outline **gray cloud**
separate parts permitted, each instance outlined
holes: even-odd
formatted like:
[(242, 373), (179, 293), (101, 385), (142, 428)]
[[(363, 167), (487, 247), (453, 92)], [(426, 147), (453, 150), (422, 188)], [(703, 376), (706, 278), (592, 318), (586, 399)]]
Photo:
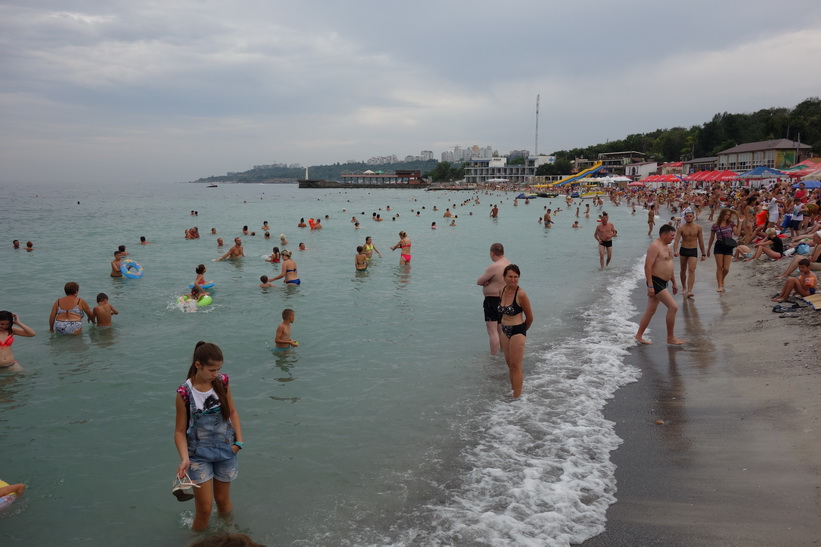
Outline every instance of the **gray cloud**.
[(146, 180), (183, 180), (273, 161), (299, 162), (308, 165), (394, 153), (403, 156), (424, 149), (440, 150), (458, 144), (492, 145), (498, 149), (533, 148), (535, 95), (542, 94), (540, 152), (586, 145), (660, 127), (699, 124), (721, 111), (749, 111), (772, 106), (791, 106), (821, 90), (821, 77), (812, 65), (821, 52), (821, 10), (813, 0), (788, 0), (775, 13), (771, 3), (755, 0), (734, 6), (701, 1), (672, 5), (648, 1), (552, 3), (529, 1), (501, 4), (494, 2), (264, 2), (260, 1), (90, 2), (0, 2), (0, 106), (3, 114), (0, 180), (120, 180), (124, 173)]

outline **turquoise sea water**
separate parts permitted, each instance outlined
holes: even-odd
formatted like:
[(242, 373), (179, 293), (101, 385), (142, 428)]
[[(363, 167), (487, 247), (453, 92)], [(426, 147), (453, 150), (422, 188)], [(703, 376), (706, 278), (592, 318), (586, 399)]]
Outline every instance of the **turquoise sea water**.
[[(640, 274), (638, 265), (648, 243), (645, 215), (605, 205), (618, 231), (613, 265), (601, 273), (593, 233), (597, 210), (574, 231), (574, 209), (559, 213), (549, 231), (536, 222), (545, 207), (566, 207), (561, 199), (538, 199), (513, 207), (513, 194), (479, 194), (480, 204), (461, 205), (472, 193), (405, 190), (301, 190), (292, 185), (224, 185), (211, 189), (191, 184), (109, 186), (25, 185), (3, 188), (7, 206), (0, 222), (0, 307), (14, 312), (38, 333), (35, 338), (16, 338), (14, 353), (26, 371), (0, 375), (0, 479), (29, 484), (27, 493), (0, 517), (0, 543), (27, 545), (185, 545), (189, 540), (193, 503), (181, 504), (169, 493), (178, 458), (172, 439), (175, 389), (184, 380), (197, 339), (221, 345), (247, 444), (240, 456), (240, 478), (231, 486), (235, 512), (232, 524), (212, 518), (212, 530), (237, 529), (268, 545), (501, 544), (567, 545), (602, 531), (605, 511), (617, 492), (608, 453), (620, 443), (600, 410), (615, 390), (639, 374), (621, 363), (636, 326), (629, 296)], [(522, 268), (521, 286), (528, 291), (536, 319), (527, 337), (524, 398), (512, 403), (503, 357), (489, 357), (477, 278), (489, 264), (488, 248), (495, 240), (505, 244), (507, 257)], [(120, 313), (109, 330), (86, 325), (78, 338), (48, 334), (48, 314), (66, 281), (78, 281), (81, 295), (93, 307), (97, 292), (105, 292)], [(284, 232), (299, 268), (302, 286), (259, 289), (259, 276), (279, 271), (260, 257), (271, 249)], [(193, 280), (198, 263), (207, 264), (206, 278), (216, 280), (213, 305), (185, 314), (175, 302)], [(146, 271), (142, 280), (112, 279), (108, 274), (113, 252), (120, 243)], [(284, 307), (297, 310), (292, 335), (301, 345), (290, 352), (272, 352), (273, 335)], [(370, 234), (382, 255), (365, 274), (354, 273), (355, 248)], [(214, 262), (245, 224), (258, 235), (243, 237), (247, 257), (238, 261)], [(412, 265), (400, 267), (398, 253), (389, 251), (403, 229), (413, 241)], [(295, 228), (301, 217), (325, 217), (321, 232)], [(14, 239), (34, 241), (35, 252), (10, 249)], [(197, 225), (203, 237), (185, 241), (183, 229)], [(447, 206), (459, 217), (454, 228), (441, 215)], [(487, 216), (493, 203), (501, 204), (498, 220)], [(259, 227), (270, 222), (272, 239), (265, 240)], [(212, 226), (227, 245), (218, 250)], [(359, 231), (349, 222), (353, 214), (362, 222)], [(154, 244), (139, 246), (141, 234)], [(386, 221), (372, 222), (373, 211)]]

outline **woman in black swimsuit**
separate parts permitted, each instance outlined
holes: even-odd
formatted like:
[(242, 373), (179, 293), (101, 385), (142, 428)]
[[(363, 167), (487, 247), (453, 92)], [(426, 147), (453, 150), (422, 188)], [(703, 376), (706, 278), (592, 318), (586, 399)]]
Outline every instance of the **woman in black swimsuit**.
[(533, 315), (529, 299), (525, 292), (518, 285), (520, 271), (517, 265), (511, 264), (504, 269), (504, 276), (505, 285), (500, 293), (500, 303), (498, 307), (501, 329), (504, 336), (499, 337), (501, 345), (509, 371), (509, 375), (514, 398), (520, 397), (522, 391), (523, 383), (522, 365), (527, 331), (533, 322)]

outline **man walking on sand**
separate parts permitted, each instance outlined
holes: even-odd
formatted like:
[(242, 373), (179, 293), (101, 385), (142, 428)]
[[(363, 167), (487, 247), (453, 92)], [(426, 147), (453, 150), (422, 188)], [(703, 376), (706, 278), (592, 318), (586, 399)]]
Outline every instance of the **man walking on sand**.
[(492, 263), (478, 279), (476, 284), (483, 287), (484, 301), (483, 306), (486, 325), (490, 346), (491, 355), (498, 354), (500, 347), (500, 327), (498, 309), (501, 291), (505, 285), (504, 276), (504, 268), (511, 263), (504, 255), (504, 246), (500, 243), (493, 243), (490, 248), (490, 256)]
[[(684, 213), (685, 224), (681, 226), (675, 236), (673, 247), (675, 256), (680, 257), (680, 273), (681, 285), (684, 290), (683, 297), (688, 298), (694, 298), (693, 288), (696, 268), (698, 261), (698, 253), (700, 249), (702, 261), (706, 259), (702, 228), (698, 223), (694, 222), (695, 214), (691, 209), (687, 208)], [(681, 245), (679, 249), (679, 241), (681, 241)]]
[[(641, 319), (638, 330), (635, 336), (636, 340), (643, 344), (653, 344), (650, 340), (645, 339), (643, 335), (649, 324), (659, 304), (663, 303), (667, 308), (666, 320), (667, 338), (667, 343), (673, 345), (682, 345), (687, 341), (676, 338), (674, 334), (675, 319), (678, 308), (673, 297), (678, 291), (674, 274), (673, 259), (673, 254), (669, 246), (675, 238), (675, 227), (665, 224), (659, 230), (659, 237), (651, 243), (648, 249), (644, 268), (647, 288), (648, 302), (645, 312)], [(672, 294), (668, 291), (667, 285), (672, 280)]]

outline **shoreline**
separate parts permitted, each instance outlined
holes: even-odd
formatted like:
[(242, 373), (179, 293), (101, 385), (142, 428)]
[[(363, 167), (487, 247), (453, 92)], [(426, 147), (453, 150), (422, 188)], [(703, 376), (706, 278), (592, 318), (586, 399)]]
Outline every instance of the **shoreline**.
[[(821, 366), (817, 357), (820, 344), (816, 335), (821, 324), (821, 314), (808, 307), (798, 310), (799, 318), (782, 318), (772, 311), (771, 295), (779, 290), (783, 282), (773, 278), (786, 267), (787, 261), (732, 262), (724, 295), (715, 293), (715, 263), (711, 256), (696, 267), (695, 301), (683, 302), (679, 294), (676, 334), (689, 342), (682, 348), (664, 345), (664, 309), (662, 305), (650, 323), (651, 346), (635, 346), (625, 361), (643, 371), (639, 381), (621, 388), (605, 408), (605, 417), (615, 423), (616, 434), (625, 442), (610, 455), (617, 468), (617, 500), (608, 510), (605, 532), (581, 544), (587, 547), (618, 545), (815, 545), (821, 535), (821, 415)], [(640, 317), (646, 303), (642, 290), (632, 293)]]

